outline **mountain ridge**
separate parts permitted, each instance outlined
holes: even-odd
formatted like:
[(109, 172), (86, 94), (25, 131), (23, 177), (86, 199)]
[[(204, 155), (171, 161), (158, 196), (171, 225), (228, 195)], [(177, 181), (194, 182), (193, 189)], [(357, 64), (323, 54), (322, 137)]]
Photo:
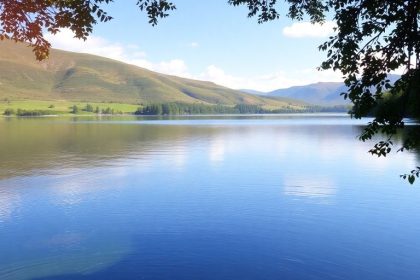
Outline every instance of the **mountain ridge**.
[(269, 92), (266, 96), (285, 97), (293, 98), (299, 100), (307, 102), (312, 104), (333, 106), (334, 105), (348, 105), (349, 101), (344, 99), (340, 94), (342, 92), (347, 90), (343, 82), (318, 82), (310, 84), (301, 86), (296, 86), (284, 89), (280, 89)]
[[(290, 88), (279, 89), (267, 92), (258, 91), (250, 89), (241, 89), (242, 92), (252, 94), (259, 96), (276, 97), (290, 98), (294, 100), (298, 100), (304, 102), (315, 105), (326, 106), (333, 106), (350, 105), (349, 99), (345, 100), (341, 94), (343, 92), (347, 92), (348, 88), (345, 86), (344, 82), (318, 82), (305, 85), (289, 87)], [(393, 83), (400, 77), (399, 75), (389, 74), (388, 79)]]
[(40, 62), (36, 61), (30, 49), (25, 44), (6, 41), (0, 41), (0, 99), (21, 100), (29, 99), (36, 100), (58, 100), (100, 102), (117, 102), (134, 104), (179, 102), (188, 103), (219, 104), (227, 105), (244, 104), (275, 108), (287, 107), (298, 108), (305, 106), (303, 102), (292, 100), (288, 98), (268, 97), (260, 97), (224, 87), (211, 82), (194, 80), (155, 72), (129, 64), (103, 57), (87, 54), (51, 49), (50, 59)]

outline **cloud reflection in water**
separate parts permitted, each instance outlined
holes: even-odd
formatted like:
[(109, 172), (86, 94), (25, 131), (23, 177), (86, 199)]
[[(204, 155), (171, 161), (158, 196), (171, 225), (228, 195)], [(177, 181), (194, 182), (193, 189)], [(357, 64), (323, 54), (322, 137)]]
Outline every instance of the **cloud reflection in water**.
[(289, 177), (285, 178), (284, 183), (284, 194), (289, 196), (304, 197), (302, 198), (321, 199), (325, 203), (331, 203), (337, 192), (337, 188), (335, 183), (329, 178), (325, 177), (304, 177), (300, 176), (298, 177)]

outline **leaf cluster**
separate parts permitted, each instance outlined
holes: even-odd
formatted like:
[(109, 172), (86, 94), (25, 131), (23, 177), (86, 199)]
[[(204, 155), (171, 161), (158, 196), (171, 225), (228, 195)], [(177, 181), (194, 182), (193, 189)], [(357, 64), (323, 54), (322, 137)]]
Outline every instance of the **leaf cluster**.
[[(71, 30), (76, 38), (86, 40), (93, 30), (93, 26), (99, 22), (107, 22), (113, 18), (104, 10), (103, 6), (110, 4), (114, 0), (39, 0), (35, 1), (31, 0), (9, 0), (7, 1), (0, 1), (0, 40), (8, 39), (16, 41), (28, 43), (32, 48), (37, 60), (42, 60), (48, 57), (51, 44), (45, 39), (44, 34), (47, 31), (52, 34), (56, 34), (62, 28), (67, 28)], [(168, 16), (167, 11), (174, 10), (175, 6), (171, 3), (165, 0), (138, 0), (137, 5), (141, 10), (145, 10), (149, 17), (149, 21), (152, 25), (156, 25), (158, 18), (163, 18)]]
[(137, 3), (141, 11), (146, 11), (148, 15), (149, 21), (149, 23), (153, 25), (153, 26), (157, 25), (159, 17), (160, 18), (164, 18), (170, 15), (169, 14), (168, 12), (176, 9), (175, 5), (172, 3), (167, 1), (151, 0), (138, 0)]
[(414, 170), (413, 170), (408, 174), (401, 175), (401, 178), (406, 179), (407, 179), (410, 184), (413, 184), (415, 182), (416, 178), (419, 178), (420, 176), (420, 168), (419, 166)]

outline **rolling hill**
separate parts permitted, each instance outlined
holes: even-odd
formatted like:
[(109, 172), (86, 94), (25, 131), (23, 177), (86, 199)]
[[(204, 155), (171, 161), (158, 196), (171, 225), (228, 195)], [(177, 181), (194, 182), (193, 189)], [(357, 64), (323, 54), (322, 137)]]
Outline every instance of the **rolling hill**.
[(0, 99), (19, 100), (58, 100), (96, 102), (114, 102), (131, 104), (176, 102), (232, 105), (237, 104), (250, 104), (273, 108), (291, 107), (296, 108), (302, 107), (303, 103), (285, 98), (256, 96), (220, 86), (210, 82), (192, 80), (158, 73), (110, 59), (87, 54), (75, 53), (52, 49), (50, 58), (42, 62), (37, 62), (31, 50), (24, 44), (7, 41), (0, 41)]

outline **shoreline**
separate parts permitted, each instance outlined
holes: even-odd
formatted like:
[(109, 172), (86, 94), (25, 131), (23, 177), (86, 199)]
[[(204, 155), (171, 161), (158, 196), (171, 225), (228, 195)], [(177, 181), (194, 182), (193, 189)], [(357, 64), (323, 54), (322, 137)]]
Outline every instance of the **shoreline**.
[(246, 113), (242, 114), (179, 114), (157, 115), (148, 115), (124, 114), (54, 114), (46, 115), (26, 116), (10, 115), (6, 115), (2, 114), (1, 117), (6, 118), (48, 118), (71, 117), (147, 117), (208, 117), (221, 117), (230, 116), (234, 117), (247, 116), (285, 116), (289, 115), (291, 116), (295, 115), (304, 116), (306, 115), (311, 116), (317, 115), (322, 116), (324, 115), (329, 116), (342, 116), (346, 115), (350, 116), (350, 114), (345, 112), (296, 112), (290, 113), (272, 113), (250, 114)]

